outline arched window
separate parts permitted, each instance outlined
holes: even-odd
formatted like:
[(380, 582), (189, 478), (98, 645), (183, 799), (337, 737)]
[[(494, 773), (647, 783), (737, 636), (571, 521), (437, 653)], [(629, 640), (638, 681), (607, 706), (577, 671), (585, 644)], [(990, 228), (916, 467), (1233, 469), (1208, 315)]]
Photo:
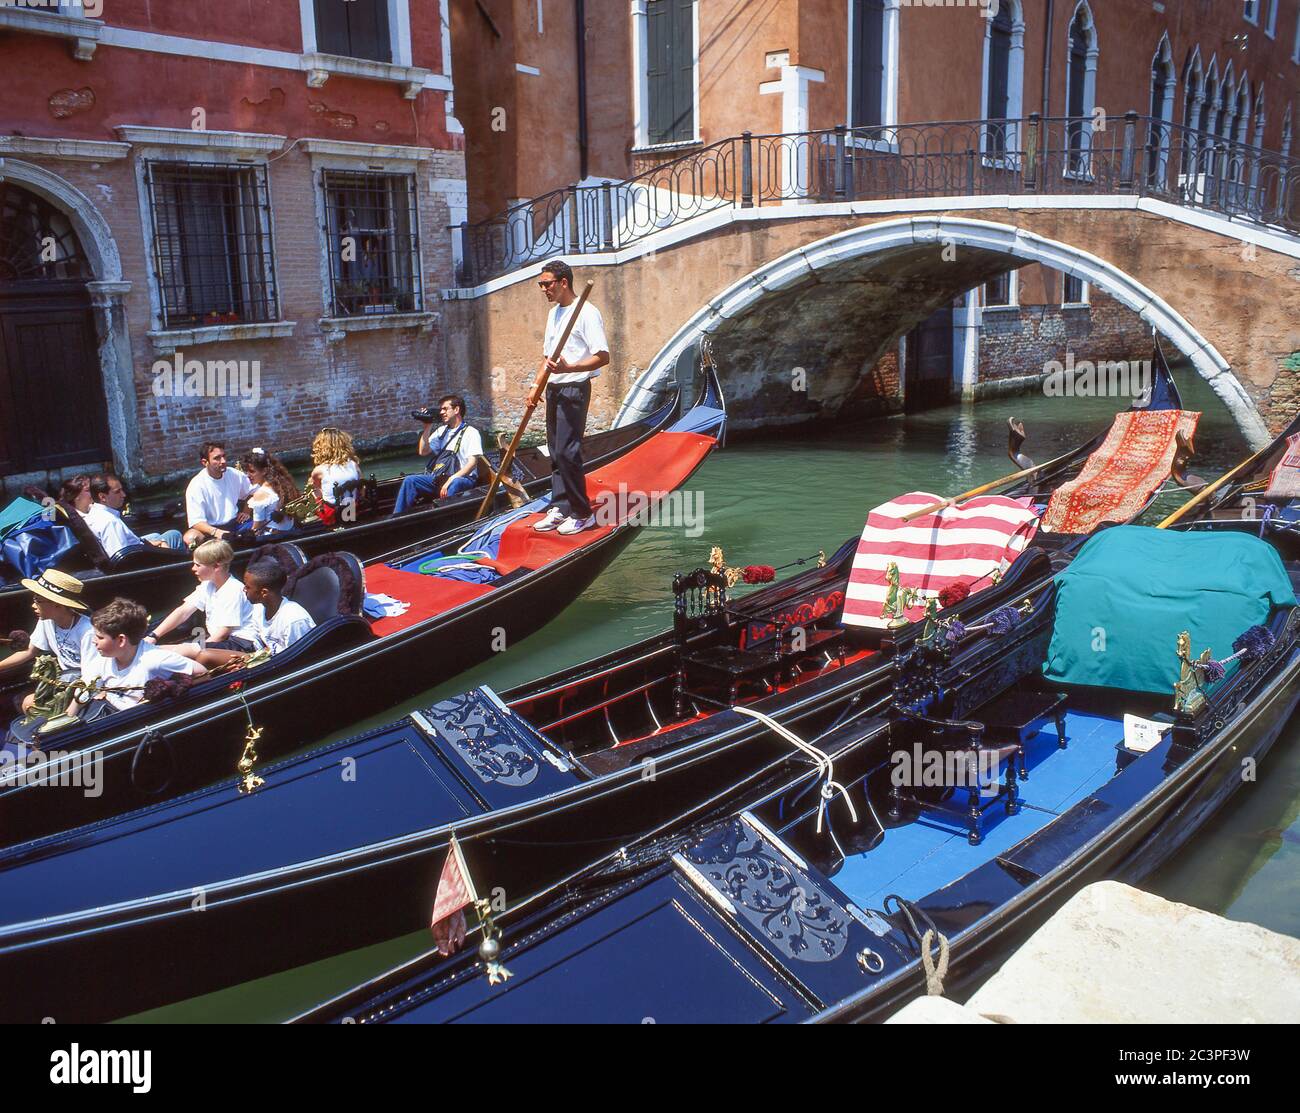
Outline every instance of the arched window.
[(91, 273), (74, 230), (67, 216), (43, 199), (11, 183), (0, 182), (0, 284), (11, 282), (52, 282), (90, 279)]
[(1067, 173), (1085, 176), (1089, 173), (1089, 157), (1092, 117), (1096, 104), (1096, 71), (1099, 52), (1095, 24), (1087, 0), (1081, 0), (1069, 25), (1069, 50), (1067, 76), (1067, 143), (1070, 154), (1067, 160)]
[(987, 153), (1000, 156), (1017, 147), (1016, 136), (1017, 121), (1023, 113), (1024, 40), (1025, 28), (1020, 0), (1007, 0), (998, 6), (993, 18), (985, 20), (984, 69), (985, 74), (982, 118), (992, 122), (985, 129), (984, 149)]
[(1197, 148), (1196, 130), (1198, 126), (1204, 100), (1204, 82), (1199, 47), (1195, 47), (1189, 56), (1184, 68), (1184, 105), (1182, 119), (1183, 132), (1181, 136), (1181, 172), (1184, 184), (1194, 173)]
[(1176, 80), (1168, 34), (1164, 34), (1152, 59), (1150, 109), (1151, 122), (1147, 148), (1147, 183), (1154, 187), (1164, 184), (1167, 168)]

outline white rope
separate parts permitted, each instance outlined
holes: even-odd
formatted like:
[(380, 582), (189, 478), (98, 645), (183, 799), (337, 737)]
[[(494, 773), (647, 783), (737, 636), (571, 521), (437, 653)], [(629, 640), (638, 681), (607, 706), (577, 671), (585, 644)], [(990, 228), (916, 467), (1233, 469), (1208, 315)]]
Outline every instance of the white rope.
[[(949, 964), (949, 939), (941, 933), (927, 928), (921, 941), (922, 961), (925, 974), (927, 994), (931, 996), (942, 996), (944, 992), (943, 980), (947, 975)], [(939, 956), (937, 967), (932, 954), (931, 947), (937, 934), (939, 945)]]
[(858, 823), (857, 812), (845, 787), (834, 779), (833, 762), (829, 755), (808, 743), (768, 715), (743, 706), (737, 706), (732, 709), (757, 720), (803, 753), (814, 763), (819, 774), (825, 778), (821, 793), (822, 798), (818, 813), (817, 834), (821, 833), (828, 803), (836, 790), (840, 793), (848, 807), (853, 822)]

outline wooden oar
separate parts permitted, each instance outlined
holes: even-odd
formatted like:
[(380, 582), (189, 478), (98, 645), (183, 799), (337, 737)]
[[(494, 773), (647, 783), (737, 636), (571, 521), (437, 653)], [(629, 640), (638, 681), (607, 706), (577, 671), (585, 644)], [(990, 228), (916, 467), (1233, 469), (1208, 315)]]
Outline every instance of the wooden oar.
[[(552, 372), (544, 366), (533, 385), (518, 429), (502, 457), (499, 468), (494, 474), (486, 494), (475, 516), (475, 520), (481, 519), (492, 506), (497, 487), (504, 475), (508, 476), (517, 449), (528, 424), (540, 400)], [(551, 357), (551, 361), (558, 361), (561, 357), (575, 323), (594, 286), (594, 282), (588, 280), (569, 317), (568, 321)]]
[(1156, 528), (1164, 529), (1176, 522), (1195, 506), (1205, 501), (1209, 496), (1239, 473), (1253, 466), (1275, 447), (1276, 441), (1269, 444), (1227, 472), (1217, 480), (1205, 487), (1195, 496), (1159, 523)]
[(1042, 464), (1018, 471), (937, 503), (914, 510), (903, 517), (901, 521), (906, 522), (922, 516), (935, 513), (953, 504), (979, 495), (1019, 479), (1027, 477), (1064, 461), (1074, 454), (1077, 449), (1072, 450)]

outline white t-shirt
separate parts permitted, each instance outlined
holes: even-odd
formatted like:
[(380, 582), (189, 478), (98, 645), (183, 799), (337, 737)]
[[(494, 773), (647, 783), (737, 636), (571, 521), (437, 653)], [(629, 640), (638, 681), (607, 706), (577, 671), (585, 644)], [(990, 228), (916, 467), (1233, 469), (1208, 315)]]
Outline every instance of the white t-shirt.
[(60, 629), (51, 619), (40, 620), (30, 638), (30, 645), (40, 653), (53, 654), (57, 660), (64, 680), (72, 679), (80, 675), (84, 661), (98, 654), (93, 641), (93, 628), (88, 616), (79, 615), (68, 630)]
[(206, 629), (210, 636), (222, 628), (231, 628), (230, 637), (239, 637), (251, 642), (255, 639), (252, 624), (253, 608), (245, 595), (242, 582), (231, 575), (220, 588), (214, 588), (212, 581), (200, 583), (196, 589), (185, 599), (185, 603), (204, 612)]
[(477, 429), (462, 422), (461, 426), (447, 436), (447, 425), (440, 426), (430, 437), (431, 444), (442, 441), (444, 447), (448, 447), (459, 439), (456, 450), (457, 471), (468, 466), (472, 458), (484, 455), (481, 435)]
[(143, 691), (122, 691), (114, 694), (113, 689), (142, 687), (149, 679), (179, 675), (197, 675), (200, 670), (198, 664), (165, 648), (142, 642), (137, 648), (136, 655), (126, 668), (120, 669), (112, 659), (101, 655), (96, 650), (83, 660), (81, 675), (84, 682), (99, 682), (108, 686), (108, 693), (104, 697), (111, 706), (118, 710), (124, 710), (138, 705), (144, 700)]
[(204, 468), (190, 481), (186, 491), (186, 505), (188, 525), (192, 527), (201, 521), (213, 526), (221, 526), (232, 522), (239, 513), (238, 502), (249, 494), (251, 486), (247, 476), (236, 468), (228, 467), (221, 480), (214, 480)]
[[(577, 320), (562, 353), (564, 359), (570, 363), (585, 359), (599, 352), (608, 352), (609, 348), (602, 317), (598, 309), (588, 301)], [(575, 306), (576, 301), (566, 308), (554, 304), (548, 314), (543, 349), (544, 356), (550, 358)], [(558, 384), (579, 383), (590, 380), (600, 374), (599, 370), (588, 372), (567, 372), (551, 374), (549, 382)]]
[(291, 517), (285, 516), (283, 520), (276, 519), (281, 507), (281, 499), (278, 493), (263, 484), (252, 488), (252, 494), (247, 505), (252, 514), (253, 522), (258, 524), (267, 523), (266, 532), (287, 532), (295, 529), (295, 523)]
[(127, 527), (122, 520), (119, 512), (101, 503), (92, 504), (83, 517), (109, 557), (130, 546), (143, 544), (142, 540)]
[(356, 498), (355, 493), (347, 495), (340, 503), (336, 496), (336, 489), (339, 484), (360, 479), (359, 467), (355, 461), (349, 461), (344, 464), (330, 464), (321, 466), (321, 491), (324, 501), (335, 506), (354, 502)]
[(289, 599), (282, 599), (280, 606), (272, 618), (267, 620), (264, 606), (260, 604), (252, 605), (252, 624), (254, 632), (253, 640), (258, 646), (270, 649), (272, 656), (287, 649), (315, 627), (315, 622), (303, 607)]

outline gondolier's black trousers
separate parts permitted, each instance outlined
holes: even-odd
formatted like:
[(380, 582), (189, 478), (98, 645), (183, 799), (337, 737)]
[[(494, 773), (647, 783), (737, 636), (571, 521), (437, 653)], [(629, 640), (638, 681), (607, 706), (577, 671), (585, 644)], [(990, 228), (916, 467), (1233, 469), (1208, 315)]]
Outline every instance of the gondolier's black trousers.
[(552, 478), (553, 505), (573, 518), (588, 518), (593, 513), (586, 491), (582, 446), (591, 393), (590, 380), (578, 383), (548, 385), (546, 392), (546, 411), (547, 439), (553, 471)]

